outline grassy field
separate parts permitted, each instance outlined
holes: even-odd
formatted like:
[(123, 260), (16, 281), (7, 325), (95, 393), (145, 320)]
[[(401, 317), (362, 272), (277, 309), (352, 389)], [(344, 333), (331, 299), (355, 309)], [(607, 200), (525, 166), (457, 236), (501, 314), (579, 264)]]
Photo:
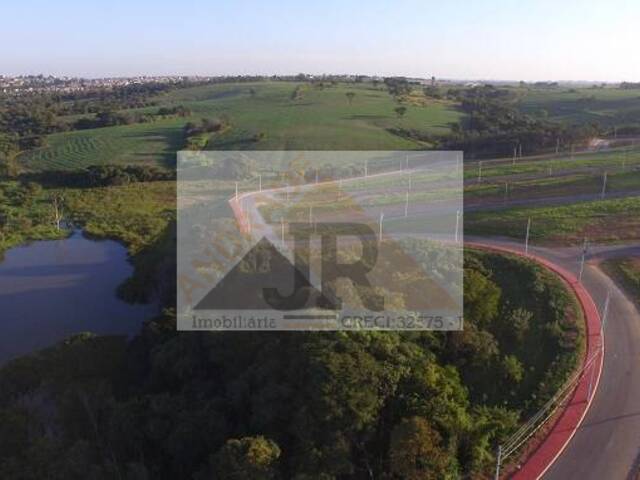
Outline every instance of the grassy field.
[[(367, 85), (338, 85), (321, 89), (307, 84), (271, 82), (267, 83), (226, 85), (175, 91), (165, 96), (166, 100), (185, 105), (192, 109), (195, 115), (228, 115), (233, 125), (249, 133), (265, 132), (267, 137), (254, 147), (261, 150), (309, 150), (410, 149), (420, 147), (418, 143), (400, 138), (387, 132), (387, 128), (397, 127), (418, 130), (433, 134), (446, 133), (449, 129), (449, 123), (457, 121), (461, 115), (452, 103), (434, 100), (428, 101), (423, 105), (408, 105), (406, 114), (400, 120), (393, 111), (397, 104), (384, 88)], [(210, 147), (241, 148), (247, 146), (236, 138), (212, 139)], [(347, 91), (355, 94), (350, 104), (346, 95)], [(297, 99), (292, 99), (293, 91), (298, 91)]]
[[(461, 115), (451, 103), (435, 100), (426, 100), (420, 105), (408, 105), (406, 114), (399, 119), (393, 110), (397, 105), (386, 90), (368, 85), (338, 85), (321, 89), (305, 84), (278, 82), (263, 82), (254, 84), (229, 84), (205, 86), (173, 91), (154, 98), (159, 106), (183, 105), (192, 111), (191, 117), (162, 119), (156, 122), (59, 133), (48, 136), (46, 147), (22, 155), (18, 160), (22, 166), (31, 169), (69, 169), (98, 164), (156, 163), (171, 167), (175, 160), (175, 152), (183, 146), (182, 129), (188, 121), (198, 122), (202, 118), (227, 117), (232, 127), (222, 134), (212, 135), (206, 148), (210, 150), (232, 150), (245, 149), (268, 150), (376, 150), (415, 149), (429, 145), (389, 133), (388, 128), (415, 129), (428, 134), (440, 134), (448, 131), (448, 124), (457, 120)], [(129, 111), (146, 112), (155, 111), (155, 107)], [(351, 104), (346, 95), (347, 91), (355, 93)], [(260, 132), (265, 136), (257, 142), (252, 138)], [(298, 92), (296, 98), (292, 98), (294, 91)]]
[(545, 116), (551, 119), (564, 121), (570, 124), (587, 123), (596, 122), (605, 127), (616, 124), (621, 125), (626, 124), (630, 125), (637, 124), (640, 117), (640, 89), (625, 90), (616, 88), (579, 88), (559, 87), (555, 89), (516, 89), (521, 97), (520, 104), (523, 111), (536, 115)]
[(636, 257), (627, 257), (625, 258), (618, 258), (605, 261), (602, 265), (606, 272), (618, 280), (625, 288), (629, 294), (635, 301), (636, 303), (640, 303), (640, 258)]
[(640, 237), (640, 197), (627, 198), (578, 203), (564, 206), (519, 208), (468, 213), (465, 217), (465, 233), (484, 235), (501, 235), (517, 238), (524, 238), (528, 218), (532, 218), (531, 237), (532, 241), (555, 242), (566, 244), (578, 244), (586, 237), (593, 241), (606, 242), (619, 242), (627, 240), (635, 240)]
[[(481, 179), (487, 179), (493, 177), (498, 177), (514, 175), (544, 175), (550, 171), (555, 174), (580, 170), (587, 171), (599, 170), (616, 171), (625, 171), (640, 165), (640, 149), (634, 147), (600, 152), (590, 152), (577, 154), (572, 158), (566, 155), (539, 159), (522, 159), (514, 163), (507, 161), (496, 162), (488, 161), (482, 161)], [(479, 175), (479, 161), (465, 165), (464, 176), (466, 180), (475, 181)]]
[[(497, 201), (504, 200), (526, 200), (536, 198), (564, 197), (572, 195), (587, 195), (600, 196), (604, 180), (602, 174), (570, 174), (561, 176), (552, 176), (533, 179), (512, 180), (508, 178), (500, 181), (488, 181), (478, 184), (466, 185), (464, 192), (466, 201), (478, 199)], [(620, 194), (624, 192), (635, 192), (640, 191), (640, 170), (626, 173), (607, 174), (606, 194)], [(508, 187), (504, 186), (508, 183)]]
[(84, 166), (104, 164), (157, 164), (170, 167), (175, 161), (175, 151), (179, 149), (182, 143), (182, 130), (185, 120), (169, 119), (150, 123), (118, 126), (53, 134), (48, 137), (46, 147), (30, 152), (19, 157), (20, 164), (24, 167), (35, 170), (48, 169), (52, 170), (80, 168)]

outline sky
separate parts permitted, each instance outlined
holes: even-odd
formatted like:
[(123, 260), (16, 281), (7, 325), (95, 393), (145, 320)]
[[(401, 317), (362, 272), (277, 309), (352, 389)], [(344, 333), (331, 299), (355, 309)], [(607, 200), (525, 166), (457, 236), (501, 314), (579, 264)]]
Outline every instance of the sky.
[(496, 80), (547, 80), (640, 81), (640, 62), (636, 54), (640, 39), (640, 1), (636, 0), (359, 0), (276, 1), (262, 0), (117, 0), (103, 1), (71, 0), (8, 0), (0, 5), (0, 75), (45, 74), (92, 77), (146, 75), (197, 75), (335, 73)]

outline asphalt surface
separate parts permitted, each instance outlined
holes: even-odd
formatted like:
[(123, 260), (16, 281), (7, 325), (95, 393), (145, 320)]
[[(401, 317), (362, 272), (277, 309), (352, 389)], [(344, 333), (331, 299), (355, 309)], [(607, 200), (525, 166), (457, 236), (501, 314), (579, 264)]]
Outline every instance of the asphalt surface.
[[(633, 480), (640, 468), (640, 314), (637, 308), (627, 296), (597, 265), (600, 259), (619, 256), (640, 255), (640, 245), (617, 245), (613, 246), (597, 246), (592, 248), (583, 275), (583, 283), (602, 313), (607, 291), (611, 288), (611, 299), (605, 327), (605, 354), (604, 367), (599, 386), (589, 410), (577, 432), (564, 451), (544, 476), (544, 480), (606, 480)], [(581, 248), (547, 248), (531, 246), (529, 250), (569, 270), (578, 271)], [(474, 237), (465, 238), (504, 246), (517, 247), (518, 243), (511, 240)]]
[[(584, 285), (601, 311), (608, 291), (612, 291), (605, 331), (605, 351), (604, 368), (599, 386), (587, 415), (576, 433), (564, 451), (543, 477), (546, 480), (606, 480), (610, 479), (633, 480), (640, 470), (640, 313), (637, 307), (614, 281), (598, 267), (599, 259), (640, 254), (640, 245), (592, 246), (582, 279)], [(577, 271), (582, 250), (577, 247), (540, 247), (530, 245), (531, 251), (568, 270)], [(256, 194), (244, 194), (242, 200), (245, 204), (243, 209), (251, 217), (253, 226), (276, 235), (262, 219), (257, 209)], [(521, 244), (509, 239), (466, 236), (466, 238), (500, 246), (516, 247)], [(551, 199), (552, 203), (568, 203), (587, 200), (570, 196), (559, 199)], [(472, 210), (496, 208), (496, 205), (474, 206)], [(526, 204), (546, 204), (537, 199)], [(279, 189), (275, 189), (264, 193), (269, 197)], [(310, 185), (304, 188), (314, 188)]]

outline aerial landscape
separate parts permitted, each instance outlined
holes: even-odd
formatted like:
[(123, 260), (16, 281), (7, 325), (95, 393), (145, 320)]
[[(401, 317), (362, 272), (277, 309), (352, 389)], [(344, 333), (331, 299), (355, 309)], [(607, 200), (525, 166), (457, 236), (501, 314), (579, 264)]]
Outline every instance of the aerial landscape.
[[(371, 23), (393, 38), (378, 3), (353, 26), (316, 19), (317, 7), (288, 4), (298, 24), (264, 27), (260, 3), (250, 2), (249, 22), (264, 35), (254, 43), (264, 55), (237, 49), (223, 38), (220, 52), (171, 69), (140, 54), (139, 66), (122, 38), (104, 58), (87, 59), (85, 50), (45, 60), (25, 45), (0, 65), (0, 479), (420, 480), (425, 479), (640, 479), (640, 377), (635, 368), (640, 352), (640, 75), (613, 72), (618, 58), (607, 60), (611, 76), (578, 59), (555, 77), (544, 67), (484, 71), (466, 55), (441, 64), (430, 46), (416, 71), (410, 62), (370, 63), (346, 47), (339, 56), (317, 54), (317, 69), (292, 50), (333, 52), (341, 38), (367, 38)], [(201, 274), (201, 291), (223, 284), (240, 311), (251, 307), (255, 276), (231, 278), (262, 247), (300, 275), (299, 253), (322, 254), (322, 269), (311, 266), (300, 281), (318, 297), (317, 310), (304, 310), (288, 328), (217, 328), (193, 315), (208, 298), (195, 293), (182, 264), (185, 251), (214, 251), (208, 263), (188, 260), (190, 271)], [(384, 314), (419, 315), (411, 300), (426, 299), (452, 314), (416, 328), (299, 323), (334, 311), (333, 320), (377, 296), (385, 298)], [(358, 241), (337, 242), (336, 271), (372, 246), (378, 266), (369, 268), (370, 291), (314, 278), (328, 275), (325, 240), (341, 228), (339, 224), (365, 224)], [(298, 251), (297, 227), (323, 239)], [(417, 17), (396, 38), (422, 38)], [(219, 18), (243, 19), (242, 9), (220, 5)], [(336, 39), (317, 40), (316, 22), (336, 31)], [(133, 38), (115, 19), (107, 31)], [(326, 292), (339, 293), (346, 306), (339, 308)], [(186, 44), (165, 45), (167, 58)], [(244, 45), (249, 26), (232, 38)], [(160, 1), (170, 25), (173, 8)], [(507, 56), (509, 46), (486, 45)], [(622, 1), (633, 19), (638, 7)], [(524, 51), (539, 48), (522, 39)], [(69, 36), (59, 47), (78, 44)], [(385, 45), (379, 58), (392, 57)], [(64, 0), (69, 13), (77, 2)]]

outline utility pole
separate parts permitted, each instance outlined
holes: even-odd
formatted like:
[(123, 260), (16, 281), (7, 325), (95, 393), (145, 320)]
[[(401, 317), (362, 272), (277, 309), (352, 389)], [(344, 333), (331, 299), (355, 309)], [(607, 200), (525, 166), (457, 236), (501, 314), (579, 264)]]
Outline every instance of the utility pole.
[(525, 255), (528, 255), (529, 245), (529, 241), (531, 222), (531, 217), (528, 218), (526, 233), (525, 244)]
[(458, 243), (459, 241), (459, 233), (461, 216), (461, 212), (462, 211), (458, 210), (456, 212), (456, 218), (455, 237), (455, 242)]
[(404, 217), (406, 217), (408, 216), (409, 200), (409, 193), (408, 189), (406, 193), (405, 202)]
[(584, 239), (582, 252), (581, 261), (578, 279), (578, 282), (581, 283), (584, 270), (584, 268), (586, 257), (588, 246), (588, 241), (586, 237)]
[(502, 457), (502, 446), (498, 446), (497, 457), (496, 465), (495, 480), (499, 480)]
[(381, 210), (379, 220), (379, 242), (380, 244), (382, 240), (383, 224), (384, 214)]
[(607, 180), (607, 173), (605, 170), (603, 178), (603, 183), (601, 195), (601, 199), (605, 199)]

